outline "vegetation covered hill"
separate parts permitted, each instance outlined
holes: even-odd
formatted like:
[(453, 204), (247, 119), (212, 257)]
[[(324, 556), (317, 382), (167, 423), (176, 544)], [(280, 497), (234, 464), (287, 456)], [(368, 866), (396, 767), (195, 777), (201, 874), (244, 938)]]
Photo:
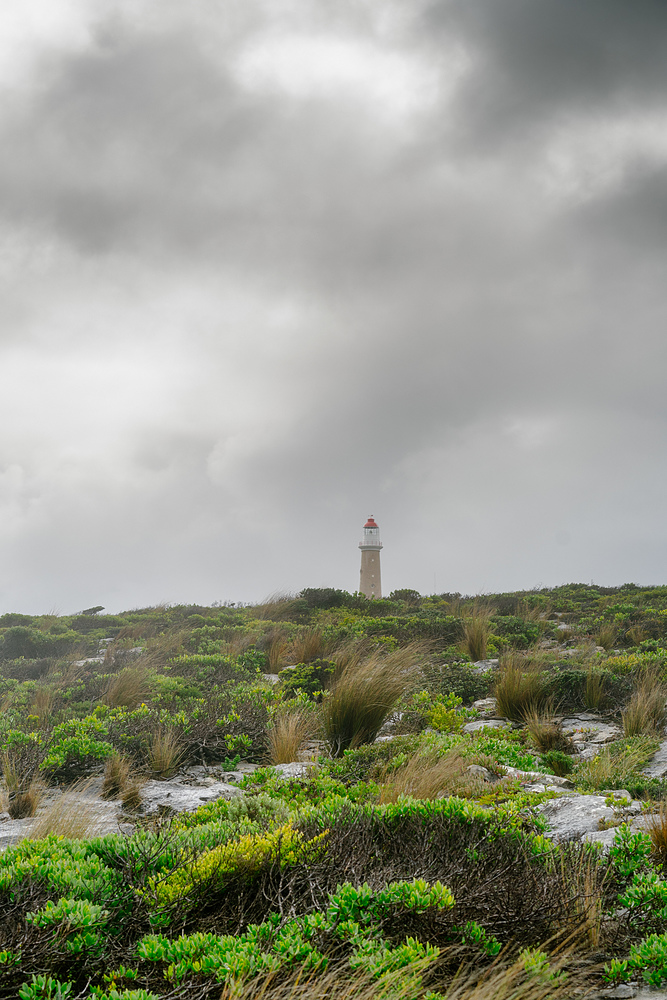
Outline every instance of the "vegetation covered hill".
[[(73, 616), (0, 615), (0, 740), (5, 806), (12, 818), (33, 815), (45, 790), (104, 774), (104, 793), (123, 802), (129, 831), (96, 837), (77, 827), (75, 814), (50, 822), (44, 814), (36, 831), (0, 856), (0, 996), (133, 998), (279, 995), (417, 997), (566, 996), (643, 976), (651, 982), (667, 981), (667, 821), (662, 805), (667, 783), (643, 772), (660, 743), (667, 693), (667, 588), (573, 586), (472, 598), (399, 591), (378, 602), (332, 589), (312, 589), (260, 606), (162, 606), (106, 615), (97, 607)], [(557, 793), (551, 783), (526, 788), (527, 778), (506, 775), (507, 767), (567, 778), (580, 793), (624, 788), (654, 816), (645, 833), (630, 830), (620, 809), (615, 845), (606, 856), (596, 844), (552, 841), (539, 807)], [(168, 778), (187, 765), (235, 770), (243, 760), (260, 766), (241, 781), (241, 795), (204, 805), (196, 813), (149, 819), (141, 813), (141, 785), (147, 776)], [(562, 715), (586, 711), (618, 723), (620, 737), (583, 756), (561, 725)], [(290, 776), (271, 766), (308, 759), (313, 766)], [(508, 724), (483, 727), (490, 706)]]

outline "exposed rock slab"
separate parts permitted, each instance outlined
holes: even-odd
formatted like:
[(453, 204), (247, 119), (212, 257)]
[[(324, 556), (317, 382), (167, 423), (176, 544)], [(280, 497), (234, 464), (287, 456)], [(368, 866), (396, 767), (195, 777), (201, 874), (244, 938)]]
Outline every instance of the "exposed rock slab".
[(479, 731), (485, 728), (490, 729), (503, 729), (508, 727), (508, 722), (503, 719), (477, 719), (466, 723), (462, 728), (462, 732), (467, 733), (471, 733)]
[[(547, 821), (549, 826), (549, 835), (555, 839), (572, 840), (598, 840), (604, 844), (612, 842), (615, 832), (613, 826), (606, 830), (600, 830), (600, 823), (615, 824), (618, 820), (618, 813), (610, 806), (606, 805), (606, 797), (599, 795), (583, 795), (574, 793), (562, 797), (550, 800), (541, 804), (539, 810)], [(642, 805), (638, 801), (624, 802), (624, 810), (632, 817), (641, 814)]]
[(211, 784), (188, 784), (182, 781), (162, 781), (150, 780), (141, 787), (142, 813), (148, 815), (159, 813), (193, 812), (203, 804), (222, 798), (230, 799), (243, 793), (237, 786), (225, 782), (215, 781)]
[(300, 778), (306, 776), (309, 770), (314, 766), (312, 762), (307, 762), (296, 761), (292, 762), (275, 765), (275, 770), (285, 778)]
[(667, 741), (663, 741), (653, 757), (644, 767), (641, 771), (649, 777), (661, 778), (667, 775)]

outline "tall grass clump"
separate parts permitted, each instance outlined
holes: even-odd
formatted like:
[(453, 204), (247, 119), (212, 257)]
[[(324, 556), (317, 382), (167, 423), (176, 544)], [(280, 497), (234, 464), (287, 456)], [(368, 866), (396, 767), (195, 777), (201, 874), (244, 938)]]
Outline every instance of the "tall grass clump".
[(416, 664), (422, 652), (422, 647), (415, 644), (396, 649), (383, 656), (380, 651), (373, 652), (358, 664), (352, 659), (335, 680), (322, 705), (322, 720), (325, 737), (334, 757), (342, 756), (345, 750), (373, 742), (380, 729), (402, 696), (413, 682)]
[(586, 675), (583, 695), (585, 707), (590, 711), (599, 711), (605, 695), (605, 683), (604, 674), (600, 670), (589, 664)]
[(111, 679), (106, 693), (105, 700), (111, 707), (119, 707), (134, 708), (141, 704), (149, 695), (149, 685), (147, 671), (144, 665), (127, 666)]
[(485, 660), (486, 656), (488, 639), (491, 633), (491, 623), (492, 609), (479, 605), (475, 605), (469, 614), (463, 618), (463, 624), (464, 638), (462, 644), (465, 650), (473, 661)]
[(515, 653), (511, 652), (501, 656), (494, 688), (498, 712), (501, 716), (520, 723), (529, 715), (540, 712), (546, 701), (546, 681), (538, 664)]
[(149, 757), (149, 770), (153, 777), (166, 779), (174, 775), (182, 763), (184, 756), (184, 749), (177, 734), (171, 730), (158, 730), (153, 736)]
[(52, 687), (44, 685), (40, 685), (36, 690), (30, 706), (30, 713), (37, 716), (39, 720), (39, 728), (48, 728), (56, 697), (56, 693)]
[(575, 748), (572, 740), (563, 732), (562, 723), (554, 721), (551, 712), (545, 716), (534, 706), (530, 706), (523, 715), (526, 728), (533, 746), (542, 753), (553, 751), (560, 751), (564, 753), (573, 753)]
[(602, 647), (607, 651), (613, 648), (617, 639), (618, 633), (618, 626), (613, 622), (604, 622), (598, 632), (594, 637), (596, 644)]
[(312, 628), (304, 631), (292, 640), (289, 650), (289, 658), (294, 664), (309, 663), (313, 660), (325, 658), (329, 650), (330, 643), (325, 637), (322, 629)]
[(312, 735), (314, 727), (314, 721), (312, 713), (302, 709), (291, 710), (287, 709), (277, 713), (267, 732), (269, 761), (274, 765), (296, 761), (305, 741)]
[(20, 819), (34, 816), (42, 798), (44, 789), (38, 773), (38, 760), (28, 747), (5, 752), (0, 759), (0, 764), (7, 793), (7, 811), (12, 819)]
[(654, 855), (664, 869), (667, 865), (667, 804), (664, 800), (660, 802), (657, 812), (653, 813), (648, 817), (645, 829), (651, 839), (653, 851)]
[(622, 715), (623, 730), (626, 737), (636, 736), (644, 734), (648, 735), (660, 732), (665, 724), (666, 715), (667, 689), (657, 673), (650, 671), (645, 671), (639, 681), (638, 685)]
[(112, 799), (118, 797), (124, 790), (130, 778), (131, 768), (129, 761), (118, 754), (114, 754), (106, 759), (103, 780), (101, 791), (101, 797), (105, 799)]

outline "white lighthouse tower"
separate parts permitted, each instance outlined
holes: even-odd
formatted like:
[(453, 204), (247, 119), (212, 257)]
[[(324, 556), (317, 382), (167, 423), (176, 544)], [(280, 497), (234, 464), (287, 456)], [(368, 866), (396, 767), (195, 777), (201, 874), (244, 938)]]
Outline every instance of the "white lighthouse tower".
[(380, 540), (379, 527), (371, 514), (363, 528), (363, 537), (359, 545), (361, 552), (360, 584), (359, 591), (367, 598), (381, 598), (380, 551), (383, 547)]

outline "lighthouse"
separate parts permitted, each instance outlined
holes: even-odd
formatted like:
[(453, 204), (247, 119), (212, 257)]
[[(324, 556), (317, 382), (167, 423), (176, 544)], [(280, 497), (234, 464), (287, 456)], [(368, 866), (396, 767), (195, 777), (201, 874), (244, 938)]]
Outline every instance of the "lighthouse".
[(360, 582), (359, 591), (367, 598), (381, 598), (380, 550), (382, 549), (379, 532), (379, 527), (371, 514), (363, 528), (363, 537), (359, 545), (361, 556)]

